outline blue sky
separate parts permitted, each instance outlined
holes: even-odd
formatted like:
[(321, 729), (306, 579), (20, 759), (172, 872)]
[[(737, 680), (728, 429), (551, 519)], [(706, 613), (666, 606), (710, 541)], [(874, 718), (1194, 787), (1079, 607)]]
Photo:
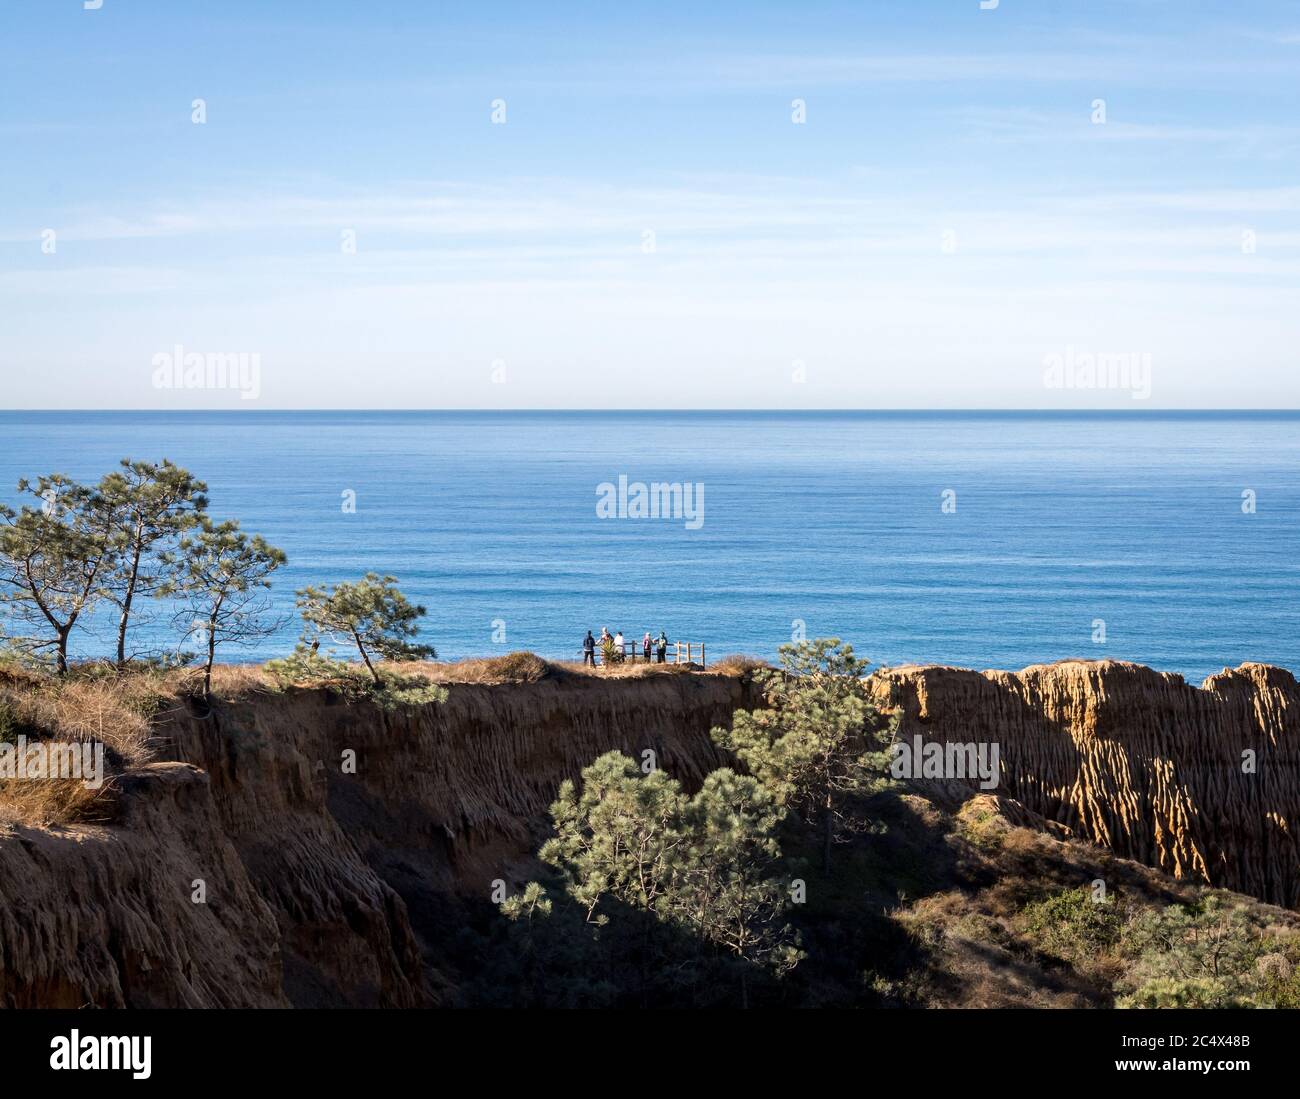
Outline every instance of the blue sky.
[[(693, 5), (151, 2), (8, 0), (0, 11), (0, 359), (9, 407), (470, 407), (1300, 407), (1300, 4), (1154, 3), (939, 2)], [(163, 389), (154, 384), (155, 356), (183, 351), (258, 355), (257, 399), (231, 389)], [(1149, 365), (1149, 389), (1047, 386), (1046, 362), (1089, 355), (1132, 357)]]

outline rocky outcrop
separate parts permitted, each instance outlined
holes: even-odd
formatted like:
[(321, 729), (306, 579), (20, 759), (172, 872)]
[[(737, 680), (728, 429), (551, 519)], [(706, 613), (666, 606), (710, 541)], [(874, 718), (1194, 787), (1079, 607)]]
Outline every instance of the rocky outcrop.
[[(162, 762), (133, 775), (122, 792), (122, 817), (110, 826), (0, 832), (0, 1006), (416, 1006), (439, 1003), (437, 975), (429, 963), (439, 938), (455, 934), (455, 914), (472, 900), (487, 907), (494, 882), (527, 876), (556, 788), (599, 754), (617, 748), (641, 758), (646, 751), (690, 786), (723, 762), (707, 733), (754, 699), (741, 678), (727, 675), (665, 674), (608, 681), (586, 676), (561, 676), (525, 684), (451, 684), (447, 703), (388, 713), (317, 690), (250, 694), (205, 713), (179, 699), (157, 728)], [(206, 905), (191, 900), (192, 882), (206, 882)]]
[[(117, 820), (104, 825), (0, 831), (0, 1006), (417, 1006), (448, 1002), (438, 961), (456, 953), (466, 913), (487, 911), (493, 883), (527, 878), (557, 787), (604, 751), (653, 752), (657, 763), (691, 787), (724, 761), (707, 733), (758, 701), (748, 681), (736, 675), (683, 673), (621, 679), (559, 674), (532, 683), (450, 684), (446, 703), (389, 713), (312, 689), (277, 695), (255, 689), (206, 713), (178, 699), (157, 728), (160, 760), (132, 773), (122, 782)], [(1089, 840), (1187, 880), (1201, 879), (1293, 907), (1300, 907), (1300, 879), (1293, 825), (1300, 813), (1300, 690), (1289, 672), (1253, 664), (1213, 677), (1199, 691), (1176, 677), (1129, 664), (1069, 662), (1008, 673), (932, 667), (889, 669), (871, 680), (878, 699), (902, 710), (901, 735), (960, 742), (997, 741), (1002, 757), (996, 801), (1004, 816)]]
[(20, 828), (0, 837), (0, 1008), (290, 1006), (282, 990), (280, 943), (274, 912), (254, 886), (215, 809), (206, 773), (186, 763), (159, 763), (146, 766), (123, 781), (120, 818), (111, 826), (47, 829)]
[(1129, 663), (1069, 661), (1012, 672), (980, 672), (941, 667), (898, 668), (879, 673), (872, 680), (880, 702), (901, 708), (900, 736), (956, 743), (998, 743), (1001, 757), (1001, 779), (995, 793), (1080, 837), (1183, 879), (1199, 879), (1287, 907), (1300, 907), (1300, 853), (1295, 830), (1300, 821), (1300, 688), (1291, 672), (1251, 663), (1210, 677), (1199, 690), (1176, 676)]

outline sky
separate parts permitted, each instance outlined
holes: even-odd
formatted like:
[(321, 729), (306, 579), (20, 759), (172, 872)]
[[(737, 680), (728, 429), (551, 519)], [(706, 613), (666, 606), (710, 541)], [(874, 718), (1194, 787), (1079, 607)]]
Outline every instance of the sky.
[(1209, 4), (1172, 0), (902, 0), (871, 3), (391, 3), (97, 0), (2, 0), (0, 21), (0, 408), (1300, 408), (1300, 3)]

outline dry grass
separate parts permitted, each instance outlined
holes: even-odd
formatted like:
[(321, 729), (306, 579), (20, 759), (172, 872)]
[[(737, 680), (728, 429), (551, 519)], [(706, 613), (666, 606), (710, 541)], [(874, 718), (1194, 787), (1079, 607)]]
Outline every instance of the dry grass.
[(556, 674), (561, 669), (531, 652), (519, 651), (497, 657), (470, 659), (448, 664), (421, 664), (418, 669), (436, 683), (531, 683)]
[[(212, 691), (215, 696), (230, 699), (242, 697), (251, 694), (271, 692), (276, 687), (261, 665), (239, 664), (235, 665), (215, 665), (212, 672)], [(202, 669), (194, 668), (175, 675), (175, 682), (178, 692), (193, 697), (198, 697), (202, 691)]]
[[(470, 658), (454, 662), (416, 662), (378, 665), (427, 678), (433, 684), (473, 684), (528, 683), (565, 676), (584, 676), (600, 679), (687, 674), (694, 672), (741, 674), (741, 666), (734, 660), (702, 669), (696, 664), (646, 664), (641, 662), (591, 668), (577, 661), (552, 661), (526, 650), (495, 657)], [(278, 689), (261, 665), (218, 665), (213, 668), (212, 689), (216, 697), (229, 698)], [(178, 694), (198, 694), (202, 672), (190, 670), (170, 673), (168, 682)]]
[(695, 664), (678, 664), (666, 663), (662, 665), (642, 662), (605, 665), (594, 667), (575, 662), (564, 662), (560, 665), (568, 672), (601, 679), (639, 678), (668, 675), (683, 675), (707, 670)]
[(97, 790), (76, 779), (49, 778), (45, 779), (0, 780), (0, 825), (18, 825), (47, 828), (77, 823), (103, 823), (115, 818), (117, 808), (116, 785), (110, 778)]
[(112, 819), (115, 805), (115, 776), (151, 758), (152, 717), (170, 693), (165, 676), (153, 673), (131, 673), (121, 676), (103, 674), (100, 668), (78, 669), (64, 680), (34, 674), (8, 671), (0, 675), (0, 738), (15, 743), (20, 735), (29, 741), (54, 741), (65, 744), (103, 743), (106, 772), (104, 785), (94, 790), (78, 779), (54, 778), (0, 779), (0, 820), (40, 826)]
[(143, 682), (132, 675), (119, 679), (77, 680), (30, 689), (18, 698), (16, 708), (27, 722), (43, 730), (48, 738), (71, 742), (99, 741), (128, 764), (138, 764), (148, 759), (152, 715), (162, 700), (157, 681)]
[(758, 670), (772, 668), (769, 661), (741, 654), (734, 654), (725, 657), (709, 666), (708, 671), (731, 675), (746, 675)]
[(703, 668), (699, 664), (646, 663), (642, 661), (592, 667), (579, 661), (551, 661), (530, 652), (517, 652), (498, 657), (468, 659), (451, 663), (427, 663), (403, 666), (416, 668), (436, 683), (473, 683), (534, 682), (542, 678), (565, 676), (579, 676), (601, 679), (693, 674), (691, 673), (739, 675), (762, 663), (743, 657), (731, 657)]
[[(420, 662), (391, 665), (404, 673), (422, 675), (437, 684), (478, 684), (534, 682), (547, 678), (574, 675), (605, 679), (698, 673), (732, 675), (743, 675), (756, 668), (766, 666), (765, 662), (745, 656), (729, 656), (702, 669), (698, 664), (647, 664), (641, 661), (592, 668), (579, 661), (558, 661), (545, 659), (532, 652), (520, 651), (496, 657), (470, 658), (454, 662)], [(218, 665), (213, 668), (212, 693), (219, 698), (231, 698), (275, 690), (276, 686), (261, 665)], [(202, 674), (197, 668), (168, 674), (166, 681), (170, 689), (179, 694), (197, 694)]]

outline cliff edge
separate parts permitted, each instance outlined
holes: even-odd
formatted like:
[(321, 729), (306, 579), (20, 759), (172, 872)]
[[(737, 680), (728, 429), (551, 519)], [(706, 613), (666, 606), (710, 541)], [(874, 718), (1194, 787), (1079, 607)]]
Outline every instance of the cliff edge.
[[(455, 1000), (446, 962), (462, 958), (465, 923), (490, 912), (494, 882), (512, 887), (536, 871), (533, 855), (547, 828), (546, 810), (560, 783), (605, 751), (654, 752), (656, 763), (691, 786), (725, 761), (708, 732), (759, 700), (747, 675), (694, 672), (619, 679), (559, 674), (528, 683), (449, 683), (446, 703), (388, 712), (314, 689), (275, 693), (253, 684), (205, 709), (180, 696), (171, 699), (156, 728), (157, 759), (123, 778), (113, 819), (93, 825), (0, 828), (0, 1007), (431, 1006)], [(1009, 673), (922, 666), (883, 670), (870, 680), (878, 701), (901, 712), (900, 737), (998, 744), (1001, 774), (990, 799), (1011, 822), (1096, 844), (1186, 882), (1204, 881), (1294, 909), (1300, 905), (1300, 860), (1292, 825), (1300, 813), (1300, 687), (1286, 670), (1251, 664), (1212, 677), (1198, 690), (1175, 676), (1124, 663), (1070, 661)]]

